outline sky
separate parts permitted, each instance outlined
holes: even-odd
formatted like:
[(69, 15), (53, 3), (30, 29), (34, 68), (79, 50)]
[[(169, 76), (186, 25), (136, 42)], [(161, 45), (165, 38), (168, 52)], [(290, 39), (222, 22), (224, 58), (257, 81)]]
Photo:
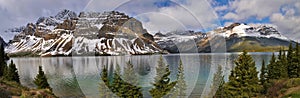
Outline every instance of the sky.
[(215, 28), (229, 25), (236, 22), (251, 24), (255, 25), (258, 24), (266, 24), (275, 26), (283, 35), (295, 40), (300, 40), (300, 0), (0, 0), (0, 34), (6, 41), (12, 38), (14, 34), (3, 32), (7, 29), (26, 25), (28, 23), (35, 23), (38, 18), (44, 16), (55, 16), (60, 10), (67, 9), (74, 11), (78, 13), (82, 11), (94, 11), (101, 12), (115, 10), (123, 12), (142, 21), (143, 25), (150, 33), (174, 31), (175, 30), (192, 30), (205, 32)]

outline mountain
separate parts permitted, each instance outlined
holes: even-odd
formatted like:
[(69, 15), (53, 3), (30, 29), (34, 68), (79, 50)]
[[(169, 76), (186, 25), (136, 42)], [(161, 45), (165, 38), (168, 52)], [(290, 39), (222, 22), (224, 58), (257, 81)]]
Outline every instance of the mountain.
[(171, 52), (172, 53), (184, 52), (188, 53), (197, 51), (198, 52), (207, 52), (218, 51), (213, 49), (225, 49), (222, 51), (233, 52), (240, 52), (244, 50), (255, 52), (277, 51), (283, 48), (286, 49), (288, 46), (291, 40), (281, 34), (274, 26), (270, 25), (248, 25), (241, 23), (234, 23), (226, 27), (221, 27), (206, 33), (197, 32), (189, 31), (179, 31), (183, 34), (170, 32), (165, 34), (157, 33), (154, 37), (156, 41), (162, 48)]
[(122, 55), (131, 54), (135, 55), (140, 54), (149, 54), (158, 53), (162, 52), (161, 48), (155, 43), (152, 35), (147, 32), (147, 30), (142, 27), (142, 23), (134, 18), (128, 16), (123, 13), (115, 11), (103, 12), (104, 13), (96, 12), (80, 12), (78, 16), (74, 11), (67, 10), (63, 10), (54, 16), (44, 17), (39, 18), (36, 23), (29, 23), (20, 30), (17, 32), (19, 32), (8, 44), (6, 48), (6, 52), (11, 56), (59, 56), (82, 55)]

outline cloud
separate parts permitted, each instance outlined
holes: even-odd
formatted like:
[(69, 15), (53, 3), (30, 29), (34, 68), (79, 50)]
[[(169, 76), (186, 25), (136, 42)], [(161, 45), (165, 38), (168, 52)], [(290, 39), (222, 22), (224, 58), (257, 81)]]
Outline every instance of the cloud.
[(299, 28), (300, 20), (300, 16), (298, 16), (284, 15), (280, 13), (277, 13), (273, 14), (270, 18), (270, 20), (271, 22), (279, 27), (278, 29), (281, 31), (283, 31), (283, 35), (287, 36), (292, 39), (298, 41), (299, 41), (300, 37), (300, 26)]
[[(300, 10), (300, 2), (297, 0), (246, 0), (236, 0), (229, 3), (228, 8), (224, 11), (228, 11), (222, 17), (222, 19), (227, 20), (231, 22), (243, 21), (247, 21), (251, 23), (252, 21), (255, 25), (257, 21), (269, 22), (269, 24), (272, 24), (277, 25), (278, 29), (286, 36), (292, 39), (299, 39), (300, 37), (299, 35), (300, 29), (297, 25), (299, 25), (300, 23), (300, 18), (299, 14)], [(268, 20), (261, 20), (263, 19), (270, 19)]]
[(228, 6), (224, 5), (222, 6), (218, 6), (214, 7), (214, 10), (217, 11), (223, 11), (228, 9)]
[[(115, 2), (105, 1), (108, 3), (102, 3), (99, 1), (94, 1), (90, 2), (86, 9), (86, 10), (99, 11), (108, 10), (106, 8), (120, 11), (135, 17), (139, 19), (143, 22), (143, 26), (149, 31), (153, 33), (160, 31), (170, 31), (177, 30), (182, 28), (195, 30), (211, 28), (214, 28), (220, 25), (219, 24), (218, 17), (214, 10), (211, 6), (208, 0), (129, 0), (112, 0)], [(110, 4), (112, 6), (106, 6)]]
[(237, 14), (230, 12), (223, 16), (223, 19), (225, 19), (232, 20), (230, 19), (236, 20), (240, 20), (240, 18)]
[[(218, 17), (214, 10), (211, 6), (209, 2), (206, 0), (187, 0), (183, 2), (182, 0), (173, 0), (168, 2), (172, 2), (171, 6), (163, 7), (155, 7), (155, 5), (150, 6), (148, 5), (148, 7), (152, 9), (144, 12), (145, 13), (153, 12), (152, 13), (152, 14), (143, 15), (143, 17), (150, 19), (146, 21), (143, 21), (144, 25), (144, 27), (151, 31), (154, 31), (151, 33), (154, 33), (160, 31), (171, 31), (184, 28), (185, 30), (189, 29), (194, 30), (198, 30), (200, 29), (205, 30), (205, 29), (218, 27), (219, 25)], [(170, 20), (174, 21), (174, 23), (170, 24)], [(139, 5), (143, 5), (144, 4), (138, 3), (137, 6)], [(163, 18), (161, 15), (158, 14), (163, 14), (164, 16)], [(147, 6), (143, 8), (147, 9)], [(136, 11), (134, 10), (129, 10), (132, 11)], [(170, 18), (171, 19), (166, 19), (166, 18)], [(175, 27), (170, 27), (170, 26), (174, 26)], [(139, 14), (143, 14), (143, 12), (142, 13)]]

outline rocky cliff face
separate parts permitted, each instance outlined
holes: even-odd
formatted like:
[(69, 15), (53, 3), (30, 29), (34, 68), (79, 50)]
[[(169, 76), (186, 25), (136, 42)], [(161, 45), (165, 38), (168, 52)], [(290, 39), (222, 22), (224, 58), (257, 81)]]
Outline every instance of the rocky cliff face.
[(114, 55), (137, 54), (147, 54), (158, 53), (162, 51), (158, 45), (153, 41), (153, 36), (146, 31), (142, 26), (141, 22), (122, 13), (115, 11), (106, 12), (102, 13), (96, 12), (82, 12), (78, 15), (74, 12), (67, 10), (63, 10), (54, 16), (46, 17), (42, 17), (38, 19), (36, 23), (28, 23), (9, 43), (8, 47), (6, 48), (6, 52), (12, 55), (17, 56), (35, 55), (36, 56), (59, 56), (82, 55)]

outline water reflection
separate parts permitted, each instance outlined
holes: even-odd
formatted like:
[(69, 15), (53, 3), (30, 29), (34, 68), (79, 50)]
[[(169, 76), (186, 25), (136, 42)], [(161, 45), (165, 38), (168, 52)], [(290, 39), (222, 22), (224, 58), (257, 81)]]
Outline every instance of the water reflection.
[[(99, 97), (99, 91), (100, 73), (104, 66), (107, 66), (109, 76), (113, 74), (113, 70), (115, 69), (117, 64), (120, 65), (121, 71), (122, 72), (125, 70), (123, 68), (129, 60), (134, 66), (135, 71), (137, 75), (139, 82), (138, 86), (142, 87), (143, 95), (147, 95), (148, 90), (152, 88), (152, 84), (156, 73), (155, 69), (159, 55), (142, 55), (140, 56), (112, 56), (90, 57), (62, 57), (40, 58), (12, 58), (17, 66), (19, 73), (22, 85), (33, 88), (36, 85), (32, 82), (38, 70), (38, 66), (42, 66), (45, 73), (48, 78), (48, 82), (53, 89), (53, 91), (57, 96), (62, 97), (68, 97), (72, 96), (83, 97)], [(233, 66), (233, 61), (238, 55), (238, 53), (218, 53), (214, 54), (191, 54), (165, 55), (163, 56), (166, 64), (170, 65), (170, 69), (171, 73), (170, 77), (171, 81), (176, 80), (177, 70), (179, 63), (180, 59), (182, 60), (184, 68), (185, 79), (187, 83), (186, 95), (189, 95), (189, 97), (204, 97), (209, 91), (211, 81), (214, 73), (217, 68), (217, 65), (223, 65), (225, 76), (225, 80), (227, 79), (226, 75), (227, 76)], [(258, 68), (256, 69), (259, 70), (260, 68), (261, 60), (264, 59), (268, 61), (273, 53), (250, 53), (253, 57), (256, 62)]]

